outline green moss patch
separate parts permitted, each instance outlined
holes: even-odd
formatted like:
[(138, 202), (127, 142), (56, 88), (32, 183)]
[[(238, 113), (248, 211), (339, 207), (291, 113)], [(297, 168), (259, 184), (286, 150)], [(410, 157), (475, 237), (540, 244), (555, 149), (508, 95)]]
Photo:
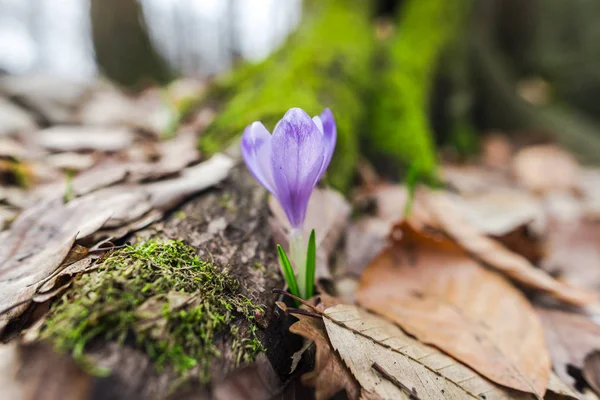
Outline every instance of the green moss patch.
[(131, 345), (145, 352), (152, 359), (159, 370), (170, 366), (183, 377), (196, 377), (203, 383), (210, 381), (210, 363), (223, 355), (216, 343), (219, 339), (228, 339), (235, 364), (251, 362), (263, 348), (257, 336), (256, 314), (263, 311), (240, 292), (239, 282), (230, 276), (227, 271), (199, 259), (194, 250), (180, 241), (150, 241), (116, 251), (103, 260), (95, 271), (82, 276), (74, 282), (73, 287), (54, 304), (41, 335), (55, 343), (59, 350), (71, 352), (75, 359), (86, 364), (85, 348), (95, 338)]

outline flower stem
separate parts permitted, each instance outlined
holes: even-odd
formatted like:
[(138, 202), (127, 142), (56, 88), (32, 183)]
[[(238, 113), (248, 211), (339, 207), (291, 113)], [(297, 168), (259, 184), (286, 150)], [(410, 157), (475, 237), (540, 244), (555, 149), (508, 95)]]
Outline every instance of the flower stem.
[(305, 299), (307, 294), (306, 291), (306, 244), (303, 237), (302, 229), (292, 229), (290, 233), (290, 257), (296, 270), (296, 274), (300, 296)]

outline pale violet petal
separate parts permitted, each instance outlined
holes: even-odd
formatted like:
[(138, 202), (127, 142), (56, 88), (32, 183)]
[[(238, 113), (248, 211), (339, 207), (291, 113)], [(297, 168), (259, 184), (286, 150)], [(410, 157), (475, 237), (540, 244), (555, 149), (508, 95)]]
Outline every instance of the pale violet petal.
[(292, 108), (285, 115), (275, 128), (272, 139), (271, 166), (276, 193), (279, 201), (293, 227), (301, 226), (304, 220), (309, 199), (322, 167), (324, 159), (325, 140), (316, 124), (302, 109)]
[(320, 117), (318, 116), (316, 116), (312, 118), (313, 121), (318, 128), (321, 133), (325, 132), (324, 131), (323, 124)]
[(242, 137), (242, 155), (246, 164), (248, 169), (258, 182), (270, 192), (275, 193), (270, 161), (271, 159), (272, 139), (271, 135), (261, 122), (255, 122), (244, 130)]
[(335, 149), (337, 138), (337, 129), (335, 121), (333, 114), (329, 108), (327, 108), (321, 113), (320, 117), (313, 117), (315, 118), (319, 118), (322, 123), (323, 127), (323, 131), (325, 142), (324, 161), (318, 179), (320, 179), (329, 165), (333, 155)]

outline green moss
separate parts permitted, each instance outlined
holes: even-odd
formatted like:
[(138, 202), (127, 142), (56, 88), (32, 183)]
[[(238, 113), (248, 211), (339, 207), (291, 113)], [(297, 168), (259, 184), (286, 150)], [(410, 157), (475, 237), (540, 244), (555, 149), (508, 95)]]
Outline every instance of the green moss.
[(200, 139), (201, 150), (208, 154), (220, 151), (235, 140), (247, 125), (258, 120), (271, 129), (290, 107), (300, 107), (312, 115), (317, 115), (326, 107), (330, 107), (335, 115), (338, 131), (337, 148), (326, 178), (335, 187), (342, 190), (348, 189), (358, 157), (358, 143), (359, 133), (366, 117), (364, 96), (370, 77), (370, 66), (373, 47), (372, 27), (370, 23), (370, 9), (372, 2), (368, 0), (328, 0), (309, 2), (306, 19), (299, 31), (294, 34), (283, 48), (258, 65), (244, 65), (223, 80), (211, 94), (226, 102), (224, 107)]
[(397, 33), (389, 42), (384, 44), (384, 61), (375, 86), (371, 112), (372, 128), (366, 141), (372, 155), (379, 157), (384, 156), (396, 163), (403, 162), (405, 166), (414, 165), (419, 167), (423, 176), (435, 177), (437, 163), (428, 112), (429, 104), (429, 96), (440, 56), (446, 48), (458, 35), (468, 10), (469, 0), (452, 1), (442, 0), (409, 0), (403, 6), (399, 20)]
[(187, 216), (185, 212), (181, 210), (178, 210), (173, 214), (176, 219), (181, 220), (185, 220)]
[[(201, 261), (192, 248), (179, 241), (150, 241), (116, 251), (100, 262), (96, 271), (83, 275), (74, 282), (73, 287), (54, 304), (42, 332), (42, 338), (52, 340), (59, 350), (71, 352), (75, 359), (86, 365), (85, 348), (95, 338), (131, 345), (146, 352), (158, 369), (170, 366), (183, 378), (196, 377), (204, 384), (210, 380), (209, 366), (212, 360), (223, 356), (215, 342), (215, 338), (230, 338), (233, 342), (232, 351), (236, 363), (249, 363), (263, 348), (258, 338), (254, 315), (263, 310), (239, 292), (239, 283), (224, 270), (211, 263)], [(245, 328), (240, 331), (238, 323)]]
[(235, 211), (235, 207), (232, 201), (232, 197), (230, 192), (225, 192), (221, 197), (219, 200), (219, 205), (223, 208), (228, 211)]
[(26, 188), (31, 185), (32, 177), (32, 171), (28, 165), (17, 160), (6, 160), (0, 159), (0, 184), (16, 185), (20, 187)]

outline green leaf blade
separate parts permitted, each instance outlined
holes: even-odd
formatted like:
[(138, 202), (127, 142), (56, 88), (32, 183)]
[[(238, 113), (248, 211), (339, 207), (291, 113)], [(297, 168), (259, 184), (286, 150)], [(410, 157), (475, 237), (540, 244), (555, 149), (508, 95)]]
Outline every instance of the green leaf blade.
[(305, 278), (306, 288), (306, 295), (307, 299), (312, 297), (314, 293), (315, 276), (316, 268), (316, 246), (315, 231), (314, 228), (311, 232), (308, 244), (306, 263), (306, 274)]
[(277, 245), (277, 249), (282, 270), (289, 289), (290, 293), (296, 296), (300, 297), (300, 295), (294, 271), (288, 258), (286, 253), (280, 245)]

